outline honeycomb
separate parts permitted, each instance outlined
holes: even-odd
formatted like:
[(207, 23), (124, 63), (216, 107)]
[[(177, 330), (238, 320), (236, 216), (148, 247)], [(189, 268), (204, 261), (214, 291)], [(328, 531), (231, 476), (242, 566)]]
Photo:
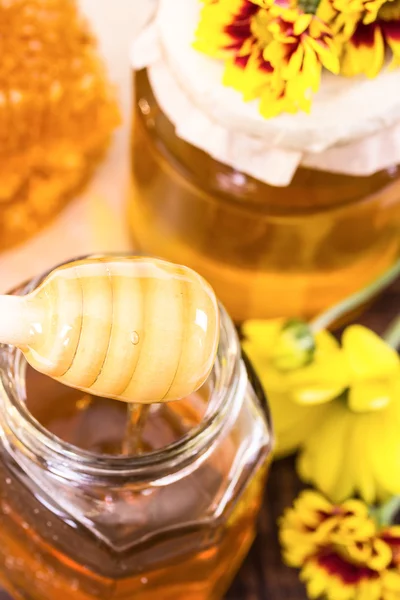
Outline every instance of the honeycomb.
[(103, 64), (99, 56), (96, 41), (85, 20), (79, 13), (75, 0), (0, 0), (0, 250), (21, 242), (34, 233), (56, 215), (88, 179), (107, 148), (114, 127), (118, 124), (119, 116), (113, 88), (108, 82)]

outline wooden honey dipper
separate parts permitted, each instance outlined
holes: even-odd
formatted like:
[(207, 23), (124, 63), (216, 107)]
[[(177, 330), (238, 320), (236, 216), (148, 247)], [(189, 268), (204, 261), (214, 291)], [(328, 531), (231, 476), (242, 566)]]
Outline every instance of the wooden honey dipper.
[(217, 302), (211, 287), (196, 273), (188, 268), (149, 258), (112, 258), (87, 259), (70, 263), (54, 270), (34, 291), (25, 296), (0, 296), (0, 342), (19, 347), (33, 368), (67, 385), (97, 395), (135, 403), (165, 402), (182, 398), (198, 389), (205, 381), (211, 370), (216, 355), (219, 332), (219, 315)]

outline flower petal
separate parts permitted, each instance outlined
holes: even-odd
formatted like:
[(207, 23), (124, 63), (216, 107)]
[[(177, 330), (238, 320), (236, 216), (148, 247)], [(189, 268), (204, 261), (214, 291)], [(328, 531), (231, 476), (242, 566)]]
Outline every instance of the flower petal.
[(362, 498), (369, 504), (373, 504), (377, 498), (377, 485), (374, 472), (370, 460), (370, 451), (373, 452), (373, 448), (366, 447), (366, 439), (368, 439), (368, 419), (374, 415), (370, 413), (367, 415), (359, 416), (359, 418), (353, 420), (352, 430), (348, 445), (349, 451), (352, 455), (355, 466), (353, 473), (354, 481), (354, 487), (359, 493)]
[(328, 70), (335, 74), (338, 74), (340, 70), (340, 65), (338, 53), (332, 43), (329, 44), (325, 43), (321, 43), (321, 41), (310, 38), (309, 43), (318, 55), (321, 61), (323, 66)]
[(247, 320), (242, 326), (242, 333), (252, 346), (257, 346), (257, 348), (263, 349), (263, 353), (273, 345), (286, 319), (282, 319), (260, 320)]
[(400, 596), (400, 571), (392, 569), (385, 572), (382, 576), (382, 586), (385, 592), (385, 596), (381, 596), (386, 600), (397, 600)]
[(306, 30), (310, 25), (314, 17), (310, 14), (299, 14), (301, 15), (296, 15), (296, 18), (294, 22), (294, 34), (295, 36), (299, 36), (306, 31)]
[(300, 370), (287, 374), (287, 385), (291, 392), (293, 400), (297, 403), (307, 405), (324, 403), (340, 396), (343, 392), (350, 384), (349, 370), (345, 356), (341, 351), (337, 350), (326, 355), (319, 354), (311, 365), (307, 366)]
[(328, 414), (327, 409), (328, 405), (314, 406), (307, 407), (299, 405), (293, 402), (287, 394), (279, 394), (272, 392), (268, 393), (268, 387), (266, 387), (267, 395), (271, 411), (274, 426), (276, 441), (275, 455), (279, 457), (287, 455), (295, 451), (312, 433), (324, 421)]
[(369, 418), (369, 425), (368, 430), (364, 433), (369, 437), (365, 440), (364, 445), (368, 452), (367, 459), (376, 481), (382, 489), (386, 491), (386, 496), (395, 495), (400, 495), (400, 438), (399, 434), (400, 428), (400, 400), (396, 402), (391, 402), (385, 410), (363, 416)]
[(325, 419), (304, 441), (297, 464), (297, 469), (301, 478), (308, 482), (312, 483), (330, 499), (337, 503), (351, 496), (354, 483), (350, 473), (346, 471), (346, 463), (347, 449), (346, 442), (350, 430), (351, 420), (351, 415), (344, 404), (339, 401), (327, 405), (328, 409)]
[(397, 353), (389, 346), (377, 335), (367, 328), (360, 325), (352, 325), (346, 329), (342, 337), (343, 349), (347, 358), (352, 374), (356, 380), (370, 380), (393, 376), (400, 371), (400, 362)]
[(375, 539), (372, 543), (373, 549), (373, 553), (368, 562), (369, 566), (375, 570), (381, 571), (387, 567), (391, 563), (392, 557), (392, 553), (389, 546), (383, 541), (379, 539)]
[(367, 382), (362, 382), (354, 383), (349, 391), (348, 402), (350, 409), (356, 412), (376, 411), (386, 407), (391, 400), (391, 390), (386, 382), (365, 381)]
[(304, 57), (304, 49), (300, 44), (295, 51), (291, 55), (289, 61), (281, 66), (282, 77), (287, 80), (292, 78), (299, 73), (301, 69)]
[(341, 71), (343, 75), (350, 77), (360, 74), (364, 74), (370, 78), (374, 78), (382, 68), (385, 60), (385, 46), (381, 28), (379, 24), (375, 22), (369, 25), (359, 24), (351, 39), (346, 43), (341, 61)]
[(382, 28), (386, 41), (393, 53), (393, 57), (392, 66), (400, 66), (400, 20), (395, 20), (386, 22), (382, 21)]

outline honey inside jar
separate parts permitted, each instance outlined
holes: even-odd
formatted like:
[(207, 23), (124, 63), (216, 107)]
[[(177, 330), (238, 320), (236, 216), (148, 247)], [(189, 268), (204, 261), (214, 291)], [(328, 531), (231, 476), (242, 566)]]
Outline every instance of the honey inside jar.
[(298, 316), (311, 317), (367, 284), (393, 264), (399, 255), (400, 243), (400, 171), (397, 165), (372, 175), (359, 177), (299, 168), (290, 184), (285, 187), (270, 186), (219, 162), (209, 155), (179, 138), (172, 123), (163, 112), (152, 90), (146, 70), (135, 73), (136, 102), (132, 143), (132, 190), (129, 208), (132, 236), (136, 248), (173, 261), (179, 260), (196, 270), (209, 281), (235, 321), (240, 322), (250, 318), (266, 318), (278, 316)]
[[(129, 416), (126, 404), (107, 398), (100, 398), (63, 385), (40, 374), (28, 365), (26, 376), (26, 406), (34, 418), (50, 432), (62, 440), (78, 448), (99, 454), (116, 455), (125, 454), (124, 445)], [(153, 404), (141, 434), (141, 452), (148, 453), (162, 448), (181, 439), (189, 430), (200, 423), (205, 413), (209, 395), (209, 384), (205, 384), (199, 391), (182, 400), (163, 404)]]
[(247, 376), (232, 324), (225, 315), (222, 320), (222, 336), (216, 364), (210, 377), (200, 390), (181, 400), (151, 406), (141, 434), (141, 444), (138, 456), (125, 455), (124, 440), (127, 429), (127, 404), (69, 388), (31, 368), (18, 350), (5, 346), (1, 354), (2, 381), (0, 411), (0, 422), (5, 434), (0, 456), (0, 476), (5, 483), (0, 490), (0, 575), (1, 583), (16, 599), (33, 600), (89, 600), (97, 598), (103, 600), (216, 600), (222, 598), (239, 567), (254, 537), (257, 514), (262, 498), (271, 445), (270, 431), (263, 408)]

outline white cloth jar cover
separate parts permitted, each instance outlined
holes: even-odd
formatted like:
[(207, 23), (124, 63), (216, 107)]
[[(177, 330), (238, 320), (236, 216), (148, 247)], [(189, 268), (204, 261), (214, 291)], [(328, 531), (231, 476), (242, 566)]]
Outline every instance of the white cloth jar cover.
[(159, 105), (173, 124), (179, 137), (206, 152), (219, 161), (271, 185), (284, 186), (289, 184), (299, 166), (357, 176), (368, 175), (400, 163), (400, 69), (383, 71), (376, 79), (370, 80), (360, 77), (350, 79), (328, 73), (323, 74), (321, 88), (314, 98), (311, 113), (284, 114), (272, 119), (265, 119), (259, 114), (257, 101), (245, 103), (238, 92), (222, 84), (223, 64), (194, 50), (193, 41), (200, 16), (201, 0), (160, 0), (155, 18), (134, 44), (132, 52), (132, 64), (135, 69), (147, 68), (154, 93)]

